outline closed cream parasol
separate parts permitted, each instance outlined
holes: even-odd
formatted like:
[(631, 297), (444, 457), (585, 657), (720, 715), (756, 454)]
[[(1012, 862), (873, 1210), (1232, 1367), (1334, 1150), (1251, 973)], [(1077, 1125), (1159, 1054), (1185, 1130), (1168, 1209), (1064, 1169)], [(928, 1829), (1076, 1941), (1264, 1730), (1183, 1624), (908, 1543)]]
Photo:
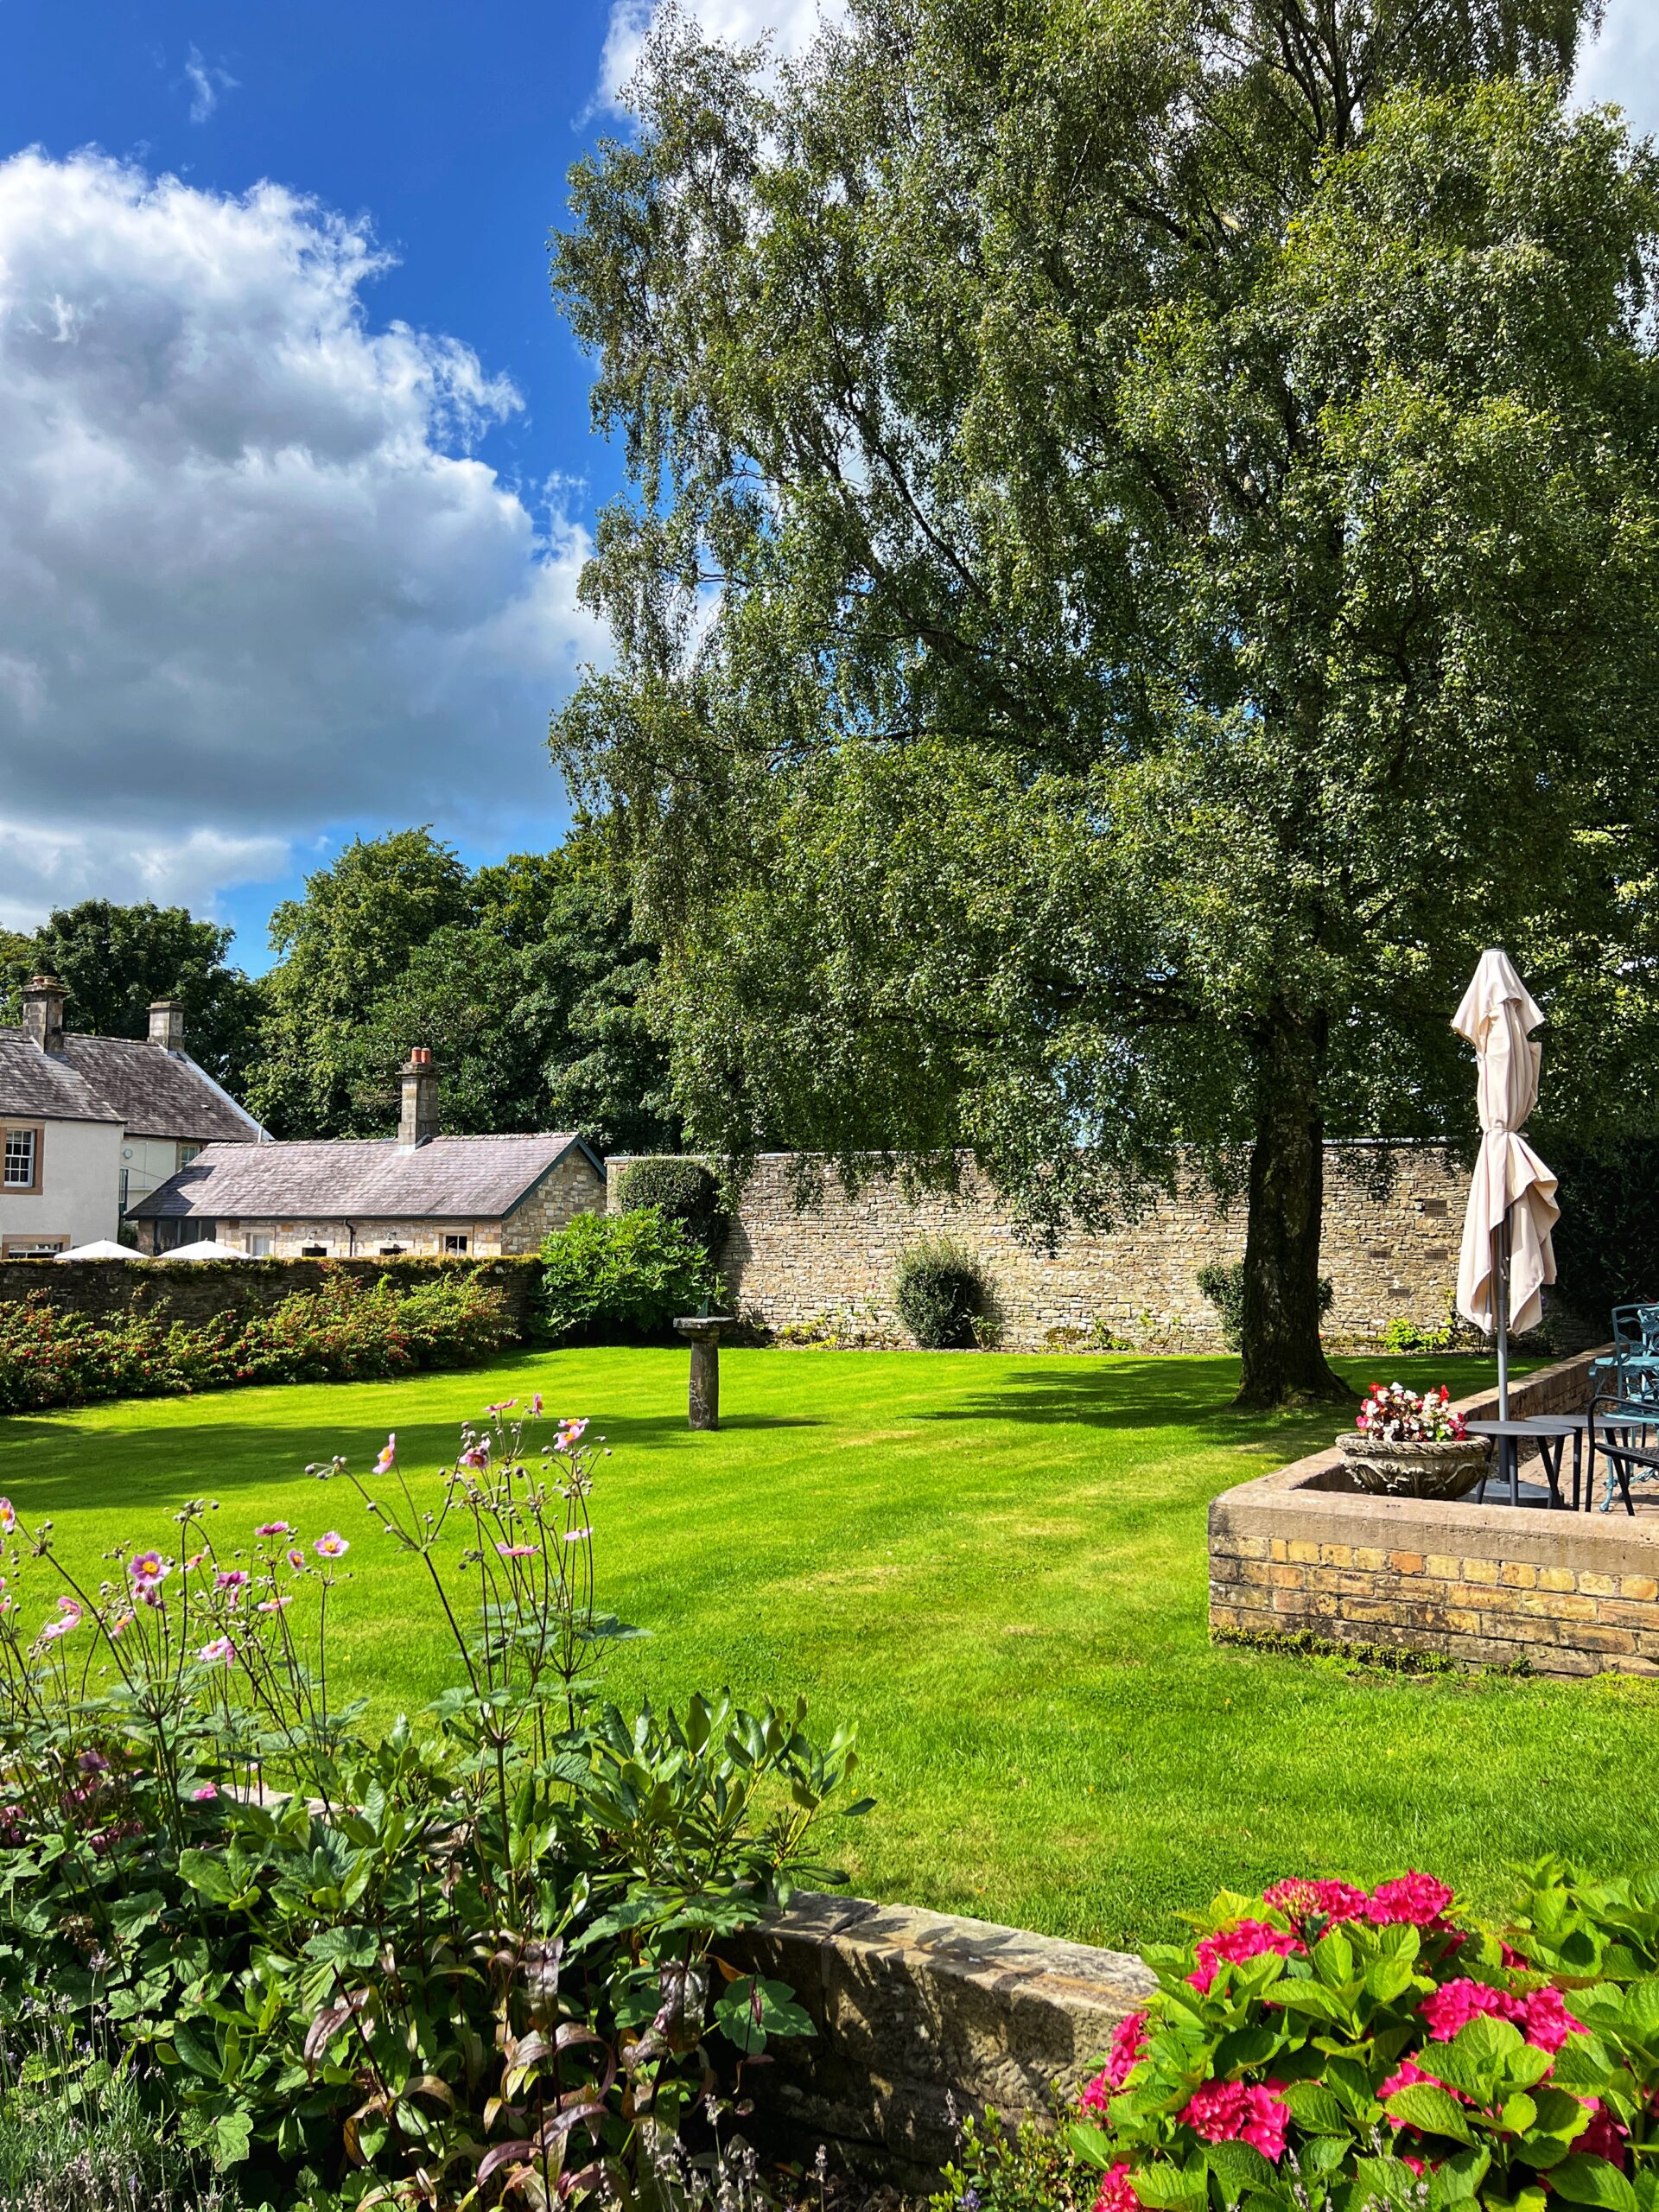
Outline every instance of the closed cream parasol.
[(1560, 1211), (1555, 1202), (1556, 1179), (1519, 1133), (1537, 1101), (1541, 1053), (1529, 1034), (1544, 1018), (1504, 951), (1486, 950), (1452, 1023), (1475, 1047), (1478, 1064), (1478, 1104), (1483, 1135), (1465, 1213), (1457, 1288), (1457, 1308), (1471, 1324), (1497, 1336), (1499, 1369), (1500, 1418), (1508, 1419), (1508, 1342), (1510, 1332), (1530, 1330), (1542, 1319), (1541, 1287), (1556, 1280), (1551, 1235)]

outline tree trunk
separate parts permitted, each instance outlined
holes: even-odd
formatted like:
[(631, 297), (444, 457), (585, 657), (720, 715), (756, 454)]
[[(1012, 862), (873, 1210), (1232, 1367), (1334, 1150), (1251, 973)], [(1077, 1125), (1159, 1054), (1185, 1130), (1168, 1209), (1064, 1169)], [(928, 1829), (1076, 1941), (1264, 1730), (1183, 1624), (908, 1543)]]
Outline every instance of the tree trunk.
[(1319, 1085), (1319, 1038), (1281, 1012), (1270, 1018), (1257, 1052), (1259, 1085), (1255, 1134), (1251, 1154), (1241, 1329), (1243, 1370), (1236, 1406), (1259, 1409), (1312, 1400), (1342, 1400), (1353, 1395), (1325, 1362), (1319, 1338), (1319, 1262), (1323, 1205), (1324, 1131)]

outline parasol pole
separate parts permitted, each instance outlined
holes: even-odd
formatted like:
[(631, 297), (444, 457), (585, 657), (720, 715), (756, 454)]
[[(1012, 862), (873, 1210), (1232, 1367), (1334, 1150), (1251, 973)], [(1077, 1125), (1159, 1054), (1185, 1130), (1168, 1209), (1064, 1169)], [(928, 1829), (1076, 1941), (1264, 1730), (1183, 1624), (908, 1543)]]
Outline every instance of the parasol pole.
[(1510, 1209), (1505, 1206), (1497, 1234), (1496, 1322), (1500, 1421), (1509, 1420), (1509, 1376), (1508, 1341), (1510, 1259)]

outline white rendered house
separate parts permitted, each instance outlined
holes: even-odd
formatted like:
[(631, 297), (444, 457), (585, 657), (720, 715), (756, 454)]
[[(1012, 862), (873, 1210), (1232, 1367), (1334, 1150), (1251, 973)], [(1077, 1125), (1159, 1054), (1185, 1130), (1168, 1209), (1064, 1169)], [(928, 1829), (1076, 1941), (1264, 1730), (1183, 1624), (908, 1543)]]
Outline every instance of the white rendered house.
[(84, 1035), (64, 1028), (65, 989), (52, 977), (37, 976), (24, 988), (22, 1027), (0, 1029), (0, 1259), (41, 1257), (98, 1239), (114, 1239), (126, 1207), (163, 1183), (207, 1144), (258, 1143), (264, 1130), (184, 1051), (182, 1007), (169, 999), (151, 1006), (148, 1041)]

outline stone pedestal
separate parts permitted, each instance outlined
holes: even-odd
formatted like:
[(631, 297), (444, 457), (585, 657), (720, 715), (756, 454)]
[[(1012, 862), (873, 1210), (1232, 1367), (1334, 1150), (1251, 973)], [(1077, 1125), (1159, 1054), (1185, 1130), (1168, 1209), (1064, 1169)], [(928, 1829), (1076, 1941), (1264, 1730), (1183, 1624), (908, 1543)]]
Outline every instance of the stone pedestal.
[(689, 1427), (694, 1430), (716, 1430), (719, 1426), (719, 1346), (721, 1330), (731, 1323), (732, 1315), (678, 1317), (674, 1323), (675, 1331), (690, 1340), (690, 1363), (688, 1405)]

